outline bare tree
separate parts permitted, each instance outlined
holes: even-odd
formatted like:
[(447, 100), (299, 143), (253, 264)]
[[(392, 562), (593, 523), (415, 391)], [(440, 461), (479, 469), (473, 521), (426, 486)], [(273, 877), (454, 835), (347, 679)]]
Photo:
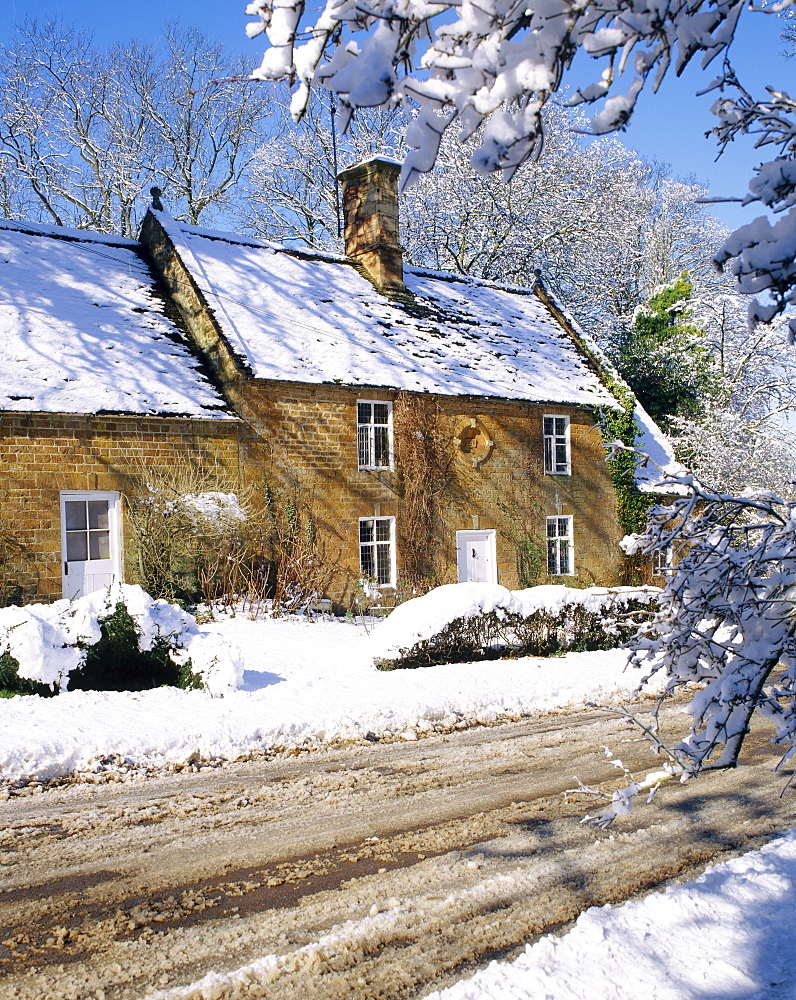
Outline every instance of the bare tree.
[(182, 218), (195, 225), (207, 210), (224, 206), (247, 169), (256, 146), (263, 138), (262, 127), (271, 110), (270, 96), (244, 79), (244, 65), (241, 59), (231, 62), (220, 44), (212, 42), (199, 30), (174, 24), (167, 27), (164, 40), (165, 53), (160, 59), (158, 88), (151, 93), (148, 113), (160, 155), (157, 160), (157, 173), (167, 197), (176, 200)]
[(244, 196), (238, 203), (238, 211), (246, 228), (257, 235), (284, 243), (301, 243), (314, 249), (337, 251), (342, 247), (336, 174), (340, 169), (375, 155), (403, 156), (403, 133), (407, 119), (401, 110), (364, 110), (357, 114), (344, 136), (334, 123), (335, 105), (314, 99), (300, 125), (292, 123), (284, 96), (277, 106), (272, 137), (255, 152)]
[(689, 321), (703, 332), (699, 347), (709, 359), (713, 398), (707, 399), (704, 413), (696, 419), (673, 418), (670, 425), (678, 457), (707, 488), (727, 494), (764, 489), (792, 499), (796, 477), (796, 445), (784, 419), (796, 411), (796, 356), (787, 338), (787, 321), (783, 318), (748, 329), (746, 300), (730, 289), (726, 278), (721, 288), (698, 292), (692, 299)]
[(0, 70), (6, 82), (0, 96), (0, 177), (13, 177), (12, 211), (42, 221), (134, 236), (144, 205), (142, 193), (154, 184), (166, 191), (173, 213), (195, 225), (203, 214), (223, 206), (247, 166), (271, 102), (267, 93), (229, 79), (242, 71), (242, 65), (226, 58), (222, 48), (198, 31), (170, 24), (160, 46), (136, 42), (101, 52), (89, 34), (52, 20), (26, 22), (13, 42), (0, 48)]
[(742, 413), (709, 403), (702, 417), (696, 420), (674, 418), (670, 424), (677, 456), (707, 488), (729, 495), (765, 491), (790, 499), (796, 497), (794, 486), (796, 479), (796, 449), (792, 434), (785, 425), (773, 420), (763, 421), (750, 420)]

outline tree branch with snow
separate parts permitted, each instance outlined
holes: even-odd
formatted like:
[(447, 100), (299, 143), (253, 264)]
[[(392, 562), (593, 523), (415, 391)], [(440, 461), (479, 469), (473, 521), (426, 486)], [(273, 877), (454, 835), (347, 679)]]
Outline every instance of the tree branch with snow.
[[(760, 168), (749, 195), (777, 212), (789, 209), (795, 188), (793, 100), (783, 91), (772, 89), (768, 100), (756, 100), (742, 90), (727, 60), (742, 17), (769, 16), (790, 8), (794, 0), (782, 0), (763, 9), (751, 7), (745, 0), (698, 0), (661, 6), (642, 0), (605, 0), (577, 4), (569, 0), (539, 0), (531, 6), (511, 0), (492, 0), (434, 3), (424, 0), (328, 0), (313, 24), (302, 0), (250, 0), (246, 13), (257, 19), (246, 27), (250, 38), (265, 34), (269, 45), (254, 78), (287, 81), (295, 86), (291, 110), (301, 119), (314, 88), (325, 87), (337, 97), (344, 128), (356, 109), (407, 103), (418, 109), (405, 134), (410, 151), (404, 162), (403, 179), (405, 186), (434, 166), (444, 134), (455, 125), (461, 140), (480, 135), (470, 163), (479, 174), (497, 173), (509, 180), (523, 163), (539, 157), (544, 141), (543, 107), (568, 82), (575, 56), (582, 52), (596, 64), (593, 82), (577, 89), (570, 103), (596, 106), (588, 127), (594, 135), (620, 130), (632, 116), (639, 96), (646, 87), (656, 91), (667, 74), (679, 74), (697, 58), (704, 70), (717, 61), (724, 67), (706, 86), (723, 92), (713, 108), (718, 117), (717, 136), (722, 145), (742, 133), (758, 133), (757, 145), (778, 147), (781, 156)], [(773, 226), (763, 217), (732, 235), (713, 259), (718, 268), (730, 265), (740, 291), (770, 294), (750, 309), (751, 320), (769, 320), (795, 300), (790, 290), (796, 283), (796, 209), (791, 209)]]
[(688, 708), (693, 720), (689, 735), (673, 749), (684, 764), (686, 776), (707, 769), (735, 766), (756, 712), (774, 722), (774, 741), (783, 747), (783, 763), (796, 751), (796, 508), (796, 503), (763, 491), (735, 497), (708, 489), (691, 476), (671, 477), (671, 484), (686, 494), (651, 510), (645, 533), (625, 539), (623, 546), (627, 552), (672, 552), (676, 560), (659, 601), (659, 611), (633, 642), (631, 663), (647, 671), (645, 680), (658, 671), (666, 670), (666, 694), (693, 683), (700, 685)]

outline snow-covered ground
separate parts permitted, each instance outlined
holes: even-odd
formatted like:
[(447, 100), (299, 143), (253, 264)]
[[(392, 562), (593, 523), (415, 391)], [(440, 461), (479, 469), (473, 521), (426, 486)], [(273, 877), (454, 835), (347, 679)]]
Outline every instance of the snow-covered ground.
[(627, 697), (640, 681), (638, 671), (625, 671), (626, 654), (619, 651), (571, 654), (547, 660), (536, 658), (440, 666), (408, 671), (379, 672), (372, 666), (374, 623), (289, 618), (252, 620), (240, 615), (203, 626), (201, 630), (224, 636), (241, 648), (246, 669), (242, 689), (215, 699), (202, 692), (161, 688), (138, 693), (68, 691), (55, 698), (21, 697), (0, 701), (0, 778), (3, 782), (54, 778), (76, 771), (106, 771), (117, 766), (121, 776), (134, 774), (129, 767), (158, 768), (197, 759), (233, 759), (248, 752), (379, 738), (415, 739), (424, 732), (521, 717), (531, 713)]
[[(252, 620), (238, 615), (202, 627), (240, 645), (246, 666), (243, 689), (221, 698), (164, 688), (135, 694), (68, 692), (50, 700), (24, 696), (0, 702), (0, 774), (7, 782), (115, 767), (111, 755), (125, 760), (118, 777), (133, 776), (130, 764), (151, 769), (203, 758), (230, 758), (251, 751), (372, 738), (417, 739), (424, 731), (621, 698), (636, 686), (639, 676), (624, 671), (625, 655), (617, 651), (436, 667), (413, 671), (377, 672), (371, 663), (374, 644), (364, 624), (332, 620), (307, 621), (297, 618)], [(567, 934), (543, 936), (513, 963), (494, 963), (473, 978), (430, 996), (429, 1000), (579, 1000), (653, 997), (657, 1000), (791, 1000), (796, 997), (796, 912), (792, 905), (796, 884), (796, 835), (795, 831), (762, 849), (709, 869), (698, 879), (620, 906), (588, 909)], [(247, 968), (164, 993), (170, 998), (210, 996), (222, 983), (256, 977), (284, 959), (267, 954)], [(309, 948), (335, 948), (368, 931), (361, 921), (340, 925)], [(394, 919), (390, 910), (368, 916), (364, 923)]]
[(545, 935), (513, 963), (494, 963), (469, 980), (427, 996), (426, 1000), (632, 1000), (643, 997), (659, 1000), (792, 1000), (796, 995), (796, 912), (793, 903), (796, 886), (796, 829), (761, 849), (709, 868), (694, 881), (618, 906), (593, 907), (581, 914), (573, 928), (563, 936)]
[[(513, 962), (494, 962), (476, 975), (449, 988), (426, 995), (426, 1000), (669, 1000), (792, 1000), (796, 995), (796, 912), (792, 904), (796, 887), (796, 830), (761, 849), (709, 868), (695, 880), (618, 906), (593, 907), (582, 913), (571, 930), (562, 936), (544, 935)], [(210, 1000), (215, 997), (240, 996), (246, 984), (265, 984), (290, 962), (343, 953), (381, 935), (402, 916), (399, 899), (393, 905), (360, 921), (349, 921), (290, 955), (265, 955), (246, 966), (226, 974), (210, 973), (195, 983), (149, 995), (148, 1000)]]

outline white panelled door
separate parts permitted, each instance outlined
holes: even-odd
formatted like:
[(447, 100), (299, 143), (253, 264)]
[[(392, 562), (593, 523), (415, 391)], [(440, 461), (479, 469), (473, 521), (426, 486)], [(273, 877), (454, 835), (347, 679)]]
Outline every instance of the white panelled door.
[(61, 496), (61, 521), (63, 594), (65, 598), (73, 599), (106, 587), (121, 576), (120, 518), (119, 513), (120, 495), (116, 492), (85, 491), (62, 491)]
[(482, 582), (497, 583), (495, 530), (463, 530), (456, 531), (458, 582)]

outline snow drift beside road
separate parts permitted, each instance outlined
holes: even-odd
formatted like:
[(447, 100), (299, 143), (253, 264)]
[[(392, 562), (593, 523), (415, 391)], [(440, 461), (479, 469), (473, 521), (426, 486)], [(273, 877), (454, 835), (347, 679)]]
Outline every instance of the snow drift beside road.
[(53, 778), (73, 771), (112, 770), (115, 765), (98, 761), (116, 754), (132, 766), (159, 768), (194, 757), (228, 759), (252, 751), (358, 740), (368, 737), (413, 739), (425, 731), (518, 718), (530, 713), (626, 697), (639, 682), (639, 671), (625, 671), (626, 653), (618, 651), (573, 654), (548, 660), (534, 658), (473, 664), (457, 664), (383, 674), (372, 667), (368, 631), (360, 624), (330, 620), (310, 622), (295, 618), (251, 620), (239, 616), (201, 627), (201, 634), (226, 639), (241, 649), (245, 666), (243, 689), (215, 699), (202, 692), (163, 688), (142, 692), (68, 692), (55, 698), (21, 697), (0, 701), (0, 778), (7, 781)]

